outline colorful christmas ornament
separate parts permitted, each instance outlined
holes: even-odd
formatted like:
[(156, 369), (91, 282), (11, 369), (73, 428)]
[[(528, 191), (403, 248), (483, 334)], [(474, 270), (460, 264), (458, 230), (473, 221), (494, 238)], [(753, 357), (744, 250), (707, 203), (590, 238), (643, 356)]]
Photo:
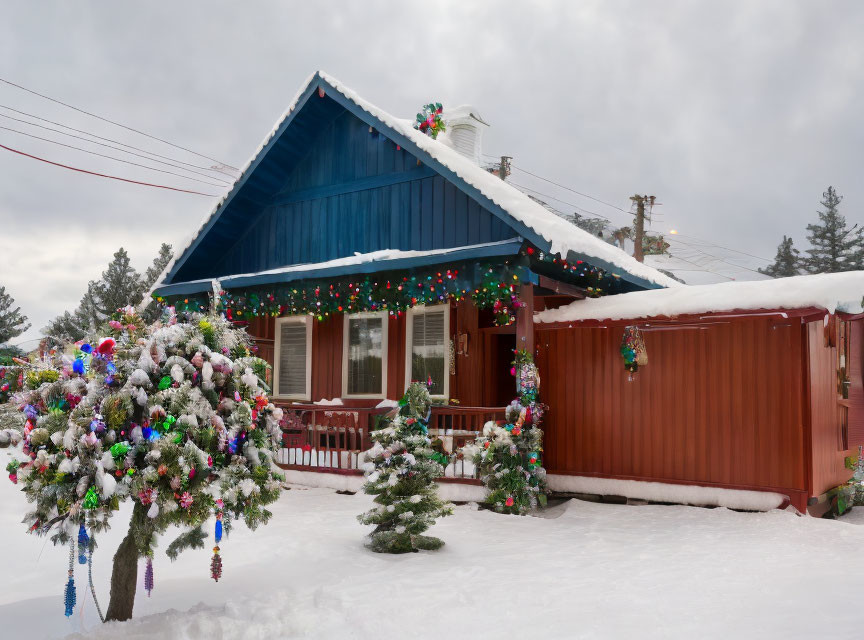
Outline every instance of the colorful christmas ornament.
[(211, 576), (214, 580), (214, 581), (218, 582), (222, 575), (222, 562), (221, 557), (219, 553), (220, 548), (217, 544), (213, 549), (214, 554), (211, 563)]
[(417, 114), (414, 128), (434, 139), (436, 139), (438, 135), (446, 130), (446, 126), (441, 116), (443, 109), (442, 103), (431, 103), (423, 106), (423, 110)]
[(83, 565), (87, 563), (86, 551), (89, 546), (90, 541), (83, 522), (79, 525), (78, 542), (78, 562)]
[(74, 611), (77, 598), (74, 580), (74, 567), (75, 545), (75, 538), (70, 539), (70, 551), (68, 575), (68, 580), (65, 587), (64, 597), (65, 611), (65, 616), (70, 617)]
[(147, 593), (149, 598), (154, 587), (154, 578), (152, 561), (152, 557), (148, 556), (146, 562), (145, 572), (144, 579), (144, 587)]
[(648, 361), (647, 352), (641, 332), (636, 326), (627, 326), (624, 331), (620, 351), (625, 365), (625, 369), (629, 372), (628, 381), (633, 381), (633, 376), (638, 370), (639, 366), (647, 365)]
[(83, 502), (83, 508), (87, 510), (91, 510), (98, 507), (99, 498), (95, 488), (91, 486), (88, 489), (85, 495)]

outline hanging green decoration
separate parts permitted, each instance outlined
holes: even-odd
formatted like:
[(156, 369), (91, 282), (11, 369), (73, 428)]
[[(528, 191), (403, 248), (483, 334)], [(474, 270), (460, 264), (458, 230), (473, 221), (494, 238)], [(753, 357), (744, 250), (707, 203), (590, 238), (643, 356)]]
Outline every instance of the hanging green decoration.
[(83, 508), (87, 510), (91, 510), (98, 507), (99, 499), (98, 495), (94, 487), (90, 486), (84, 497), (83, 504)]
[(641, 332), (636, 326), (627, 326), (624, 331), (620, 351), (625, 364), (625, 368), (628, 372), (628, 381), (633, 381), (633, 375), (638, 371), (639, 366), (647, 365), (648, 361), (647, 352)]

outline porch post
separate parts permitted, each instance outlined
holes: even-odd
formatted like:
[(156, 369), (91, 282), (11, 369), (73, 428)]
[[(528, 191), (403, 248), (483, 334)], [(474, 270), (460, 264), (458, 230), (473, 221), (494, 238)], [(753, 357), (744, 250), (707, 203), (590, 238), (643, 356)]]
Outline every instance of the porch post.
[(535, 342), (534, 339), (534, 325), (533, 318), (535, 305), (534, 304), (534, 286), (530, 283), (524, 283), (520, 285), (518, 297), (522, 305), (517, 309), (516, 322), (517, 350), (524, 349), (533, 355)]

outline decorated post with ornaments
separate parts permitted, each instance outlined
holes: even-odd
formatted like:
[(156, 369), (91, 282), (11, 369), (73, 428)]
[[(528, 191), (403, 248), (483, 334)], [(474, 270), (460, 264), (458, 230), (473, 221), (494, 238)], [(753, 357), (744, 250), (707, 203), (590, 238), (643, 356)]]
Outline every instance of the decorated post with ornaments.
[(486, 505), (498, 512), (523, 515), (530, 509), (546, 505), (546, 473), (541, 461), (543, 432), (540, 427), (544, 406), (538, 401), (540, 384), (539, 372), (530, 353), (521, 349), (516, 354), (511, 371), (516, 379), (517, 398), (505, 410), (505, 420), (486, 422), (482, 436), (475, 441), (479, 449), (475, 459), (483, 482), (487, 489)]
[(16, 428), (23, 418), (23, 460), (16, 460), (7, 467), (12, 481), (19, 484), (34, 507), (24, 518), (30, 533), (49, 535), (54, 543), (70, 545), (70, 561), (65, 589), (65, 613), (71, 615), (76, 604), (75, 559), (90, 566), (95, 538), (106, 529), (123, 501), (133, 503), (127, 534), (114, 555), (109, 603), (104, 620), (126, 620), (132, 617), (139, 560), (145, 558), (144, 586), (149, 595), (154, 586), (153, 554), (157, 535), (176, 525), (185, 531), (165, 549), (172, 560), (186, 548), (202, 548), (207, 535), (202, 527), (209, 521), (213, 524), (216, 544), (210, 575), (218, 581), (222, 570), (219, 542), (233, 520), (242, 519), (252, 530), (272, 516), (265, 507), (279, 497), (282, 479), (270, 465), (280, 439), (281, 410), (269, 402), (265, 383), (266, 362), (250, 355), (248, 336), (222, 317), (194, 315), (182, 322), (168, 309), (161, 320), (149, 326), (129, 307), (116, 313), (100, 337), (76, 343), (53, 362), (26, 372), (23, 388), (10, 396), (19, 416), (0, 413), (0, 428)]
[(452, 514), (452, 506), (438, 498), (435, 479), (443, 475), (444, 467), (438, 462), (428, 434), (427, 426), (431, 402), (427, 386), (414, 381), (409, 387), (393, 415), (389, 416), (384, 427), (370, 433), (374, 445), (367, 455), (372, 467), (366, 474), (365, 493), (375, 496), (376, 507), (357, 517), (361, 523), (376, 526), (370, 535), (369, 549), (377, 552), (400, 553), (439, 549), (444, 543), (439, 538), (422, 535), (437, 519)]

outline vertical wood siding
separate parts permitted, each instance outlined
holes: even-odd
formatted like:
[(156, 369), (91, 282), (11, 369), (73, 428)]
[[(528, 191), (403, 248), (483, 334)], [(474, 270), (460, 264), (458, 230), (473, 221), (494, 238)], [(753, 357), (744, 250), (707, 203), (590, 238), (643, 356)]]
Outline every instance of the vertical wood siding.
[[(190, 263), (183, 273), (184, 278), (209, 277), (252, 272), (294, 264), (316, 263), (350, 255), (383, 249), (426, 250), (453, 247), (507, 239), (517, 235), (506, 224), (443, 178), (418, 165), (415, 158), (376, 131), (371, 133), (367, 125), (347, 112), (333, 120), (321, 133), (280, 187), (272, 205), (265, 201), (247, 215), (241, 232), (224, 246), (215, 260), (201, 264), (197, 272)], [(415, 172), (418, 178), (380, 186), (366, 186), (350, 192), (327, 195), (329, 190), (363, 179), (386, 178)]]
[(812, 495), (817, 496), (836, 486), (845, 482), (851, 477), (852, 472), (845, 468), (844, 461), (850, 452), (842, 449), (840, 436), (841, 408), (838, 403), (837, 350), (835, 346), (825, 346), (824, 324), (820, 321), (808, 323), (808, 334), (812, 446), (812, 462), (813, 486)]
[(850, 382), (848, 403), (849, 437), (849, 446), (854, 449), (860, 445), (864, 445), (864, 320), (856, 320), (851, 322), (850, 343), (850, 361), (848, 365), (848, 374)]
[(623, 328), (539, 329), (537, 335), (542, 383), (541, 398), (550, 407), (545, 418), (545, 464), (551, 473), (591, 474), (649, 480), (689, 482), (745, 487), (784, 488), (801, 491), (806, 489), (802, 399), (803, 395), (801, 324), (774, 324), (767, 319), (755, 319), (699, 328), (644, 332), (650, 362), (628, 383), (619, 350)]

